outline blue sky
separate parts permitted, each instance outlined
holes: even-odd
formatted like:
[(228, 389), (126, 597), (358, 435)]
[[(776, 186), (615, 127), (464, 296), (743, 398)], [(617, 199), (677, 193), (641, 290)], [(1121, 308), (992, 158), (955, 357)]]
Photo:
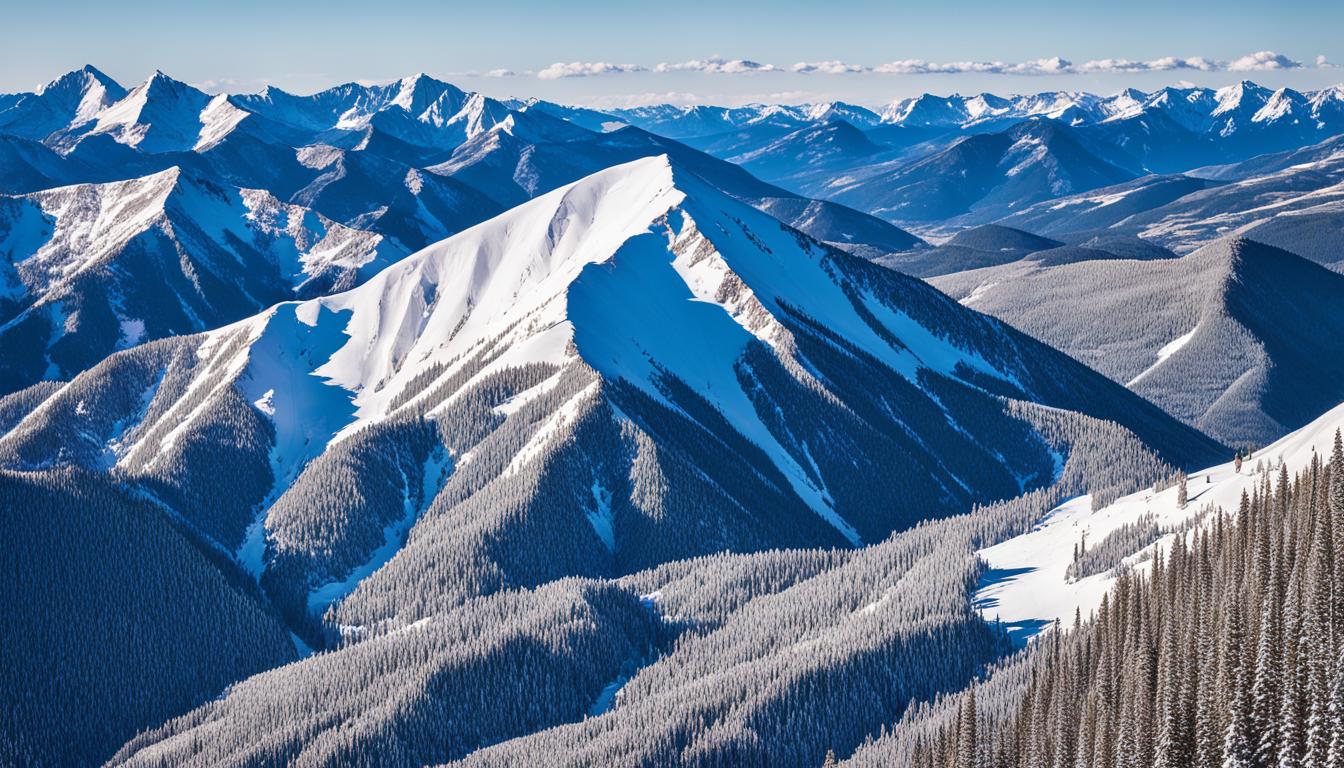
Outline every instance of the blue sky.
[[(26, 90), (87, 62), (129, 85), (158, 69), (211, 90), (252, 91), (267, 82), (301, 93), (350, 80), (385, 80), (423, 71), (496, 96), (528, 95), (604, 106), (662, 100), (731, 103), (758, 100), (803, 101), (838, 98), (876, 105), (919, 92), (1021, 92), (1067, 88), (1111, 92), (1127, 86), (1146, 88), (1181, 81), (1220, 86), (1247, 77), (1267, 85), (1311, 88), (1344, 80), (1344, 69), (1318, 66), (1318, 57), (1344, 64), (1344, 3), (1292, 0), (1278, 2), (1135, 0), (1120, 3), (998, 2), (918, 3), (857, 1), (824, 3), (680, 0), (672, 3), (595, 0), (456, 3), (407, 0), (175, 3), (152, 0), (27, 2), (9, 4), (0, 34), (0, 91)], [(828, 63), (805, 72), (794, 71), (797, 64)], [(1245, 58), (1268, 50), (1278, 57)], [(759, 72), (737, 60), (757, 62)]]

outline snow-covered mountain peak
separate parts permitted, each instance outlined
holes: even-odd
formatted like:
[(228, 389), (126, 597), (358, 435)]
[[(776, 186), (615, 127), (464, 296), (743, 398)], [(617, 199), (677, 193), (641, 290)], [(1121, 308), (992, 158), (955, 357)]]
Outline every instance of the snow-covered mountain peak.
[(71, 124), (77, 125), (91, 120), (100, 111), (126, 95), (126, 90), (118, 83), (91, 65), (86, 65), (48, 83), (37, 91), (37, 96), (52, 100), (53, 106), (57, 105), (69, 111)]
[(152, 152), (190, 149), (199, 141), (202, 125), (201, 114), (213, 97), (157, 70), (148, 80), (132, 89), (126, 96), (97, 114), (90, 133), (109, 134), (118, 142)]
[(1297, 110), (1309, 106), (1306, 97), (1299, 92), (1286, 88), (1280, 88), (1273, 93), (1259, 110), (1252, 117), (1252, 122), (1270, 122), (1286, 118), (1293, 118)]
[[(615, 166), (546, 194), (415, 254), (348, 292), (276, 309), (213, 333), (203, 355), (234, 348), (240, 330), (251, 342), (240, 353), (252, 361), (220, 364), (245, 373), (245, 397), (255, 400), (274, 390), (276, 410), (288, 407), (278, 399), (295, 378), (326, 391), (339, 386), (352, 407), (330, 425), (335, 440), (409, 407), (435, 414), (440, 383), (530, 364), (586, 367), (610, 382), (624, 382), (679, 413), (685, 404), (670, 394), (668, 376), (717, 410), (732, 428), (763, 449), (808, 505), (825, 518), (831, 508), (805, 470), (763, 422), (741, 377), (749, 351), (763, 343), (797, 379), (795, 386), (816, 386), (806, 365), (794, 359), (797, 323), (814, 324), (918, 388), (924, 368), (946, 376), (965, 370), (1013, 384), (1016, 375), (911, 319), (891, 296), (857, 282), (845, 257), (723, 193), (662, 155)], [(300, 354), (292, 344), (311, 345), (316, 338), (329, 340), (321, 356)], [(297, 372), (264, 361), (274, 348), (291, 368), (299, 360)], [(493, 359), (485, 369), (469, 374), (471, 360)], [(853, 542), (854, 532), (838, 519), (830, 521)]]
[[(50, 229), (37, 232), (21, 227), (4, 242), (37, 296), (54, 295), (87, 270), (105, 268), (110, 260), (143, 258), (162, 245), (179, 261), (175, 248), (189, 248), (197, 257), (189, 269), (198, 275), (220, 266), (229, 271), (260, 255), (267, 263), (250, 263), (251, 271), (273, 270), (296, 291), (312, 277), (331, 277), (331, 270), (376, 270), (401, 253), (383, 243), (381, 236), (344, 227), (299, 206), (285, 203), (266, 191), (228, 187), (173, 166), (156, 173), (124, 181), (60, 187), (10, 199), (14, 217), (46, 221)], [(382, 251), (395, 251), (386, 259), (377, 259)]]
[(967, 113), (961, 97), (957, 94), (946, 97), (940, 97), (926, 93), (919, 96), (899, 101), (889, 107), (883, 114), (884, 121), (904, 125), (919, 127), (946, 126), (957, 125), (967, 120)]
[[(396, 265), (351, 292), (316, 301), (336, 315), (351, 314), (344, 331), (352, 340), (333, 355), (326, 372), (332, 382), (359, 394), (364, 415), (378, 415), (408, 381), (430, 364), (457, 360), (477, 346), (511, 332), (519, 344), (533, 334), (565, 323), (563, 293), (587, 264), (610, 260), (626, 240), (650, 229), (651, 223), (684, 197), (675, 187), (667, 158), (646, 159), (616, 167), (547, 194), (426, 249)], [(557, 328), (549, 344), (522, 345), (520, 362), (564, 360), (569, 333)], [(303, 317), (318, 312), (315, 307), (302, 310)]]
[(36, 93), (40, 95), (58, 90), (62, 90), (72, 87), (82, 90), (85, 85), (95, 82), (109, 89), (124, 89), (110, 77), (92, 65), (86, 64), (84, 66), (66, 73), (56, 78), (37, 89)]
[(40, 141), (55, 133), (90, 122), (98, 113), (126, 96), (126, 90), (112, 79), (91, 66), (87, 66), (65, 74), (41, 87), (37, 92), (17, 95), (0, 101), (0, 132), (9, 133)]
[(1214, 92), (1217, 104), (1211, 114), (1216, 117), (1231, 112), (1249, 110), (1254, 111), (1259, 109), (1269, 98), (1273, 94), (1270, 90), (1248, 80), (1243, 80), (1236, 84), (1218, 89)]
[(460, 105), (466, 97), (465, 93), (453, 85), (443, 82), (423, 73), (420, 73), (398, 80), (393, 97), (387, 102), (387, 106), (397, 106), (416, 116), (422, 115), (436, 103), (446, 98), (455, 106)]
[(965, 103), (968, 115), (973, 120), (982, 120), (998, 116), (1007, 113), (1011, 108), (1011, 103), (1007, 100), (989, 93), (982, 93), (968, 99)]

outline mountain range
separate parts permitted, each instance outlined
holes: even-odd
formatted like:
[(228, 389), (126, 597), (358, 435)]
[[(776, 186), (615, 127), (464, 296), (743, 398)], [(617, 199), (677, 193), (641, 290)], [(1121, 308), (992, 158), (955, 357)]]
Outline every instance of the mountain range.
[(212, 97), (160, 73), (127, 92), (90, 66), (15, 100), (0, 122), (25, 128), (0, 139), (9, 196), (0, 199), (0, 320), (0, 394), (43, 379), (67, 379), (117, 349), (142, 341), (213, 329), (278, 301), (349, 288), (404, 256), (540, 194), (617, 163), (670, 152), (727, 191), (827, 242), (873, 256), (921, 246), (921, 240), (883, 221), (830, 202), (812, 200), (756, 180), (738, 167), (633, 128), (600, 134), (551, 116), (535, 102), (510, 106), (420, 75), (379, 86), (344, 85), (304, 97), (269, 88), (257, 95)]
[[(360, 587), (352, 601), (376, 600), (341, 625), (415, 621), (423, 609), (376, 598), (381, 579), (435, 579), (430, 571), (397, 572), (425, 557), (466, 569), (470, 577), (436, 598), (437, 589), (414, 589), (417, 605), (573, 575), (604, 575), (725, 549), (860, 544), (933, 517), (1049, 484), (1057, 469), (1052, 452), (1027, 424), (1005, 412), (1000, 397), (1028, 401), (1117, 421), (1174, 463), (1217, 456), (1219, 445), (1059, 353), (963, 308), (921, 283), (826, 246), (725, 194), (663, 155), (613, 167), (536, 199), (393, 265), (353, 291), (275, 308), (201, 336), (180, 336), (113, 355), (34, 405), (0, 442), (11, 468), (34, 468), (66, 463), (113, 470), (177, 509), (194, 510), (209, 488), (227, 480), (233, 491), (190, 524), (268, 579), (300, 628), (345, 592), (322, 585), (347, 583), (387, 543), (413, 523), (442, 531), (410, 538), (402, 556)], [(398, 472), (356, 470), (369, 509), (336, 496), (329, 472), (349, 472), (376, 456), (401, 458)], [(545, 552), (498, 551), (495, 541), (531, 539), (511, 521), (524, 510), (525, 525), (552, 529)], [(345, 519), (342, 545), (318, 534), (332, 513)], [(877, 485), (867, 481), (881, 465), (906, 468)], [(220, 439), (232, 446), (229, 474), (218, 470)]]
[[(976, 724), (1049, 705), (1054, 728), (1107, 706), (1134, 725), (1175, 710), (1177, 667), (1148, 663), (1177, 645), (1204, 654), (1196, 628), (1161, 615), (1161, 649), (1141, 635), (1095, 664), (1134, 669), (1119, 703), (1035, 697), (1030, 682), (1057, 673), (1058, 620), (1124, 599), (1129, 617), (1169, 601), (1203, 570), (1164, 571), (1163, 546), (1228, 561), (1225, 541), (1259, 541), (1255, 597), (1290, 612), (1324, 604), (1319, 565), (1344, 498), (1322, 458), (1344, 394), (1340, 190), (1343, 91), (1269, 91), (1248, 82), (1217, 89), (920, 97), (873, 109), (851, 104), (648, 107), (610, 111), (473, 93), (422, 74), (376, 85), (348, 83), (314, 93), (212, 94), (159, 72), (129, 89), (87, 66), (30, 93), (0, 96), (0, 562), (6, 625), (0, 648), (0, 765), (822, 765), (836, 762), (972, 766), (1079, 761), (1013, 753), (1020, 732), (976, 736)], [(1231, 620), (1244, 568), (1223, 565), (1217, 608), (1190, 592), (1207, 621), (1219, 681), (1240, 675)], [(1235, 496), (1247, 487), (1242, 509), (1292, 511), (1294, 524), (1237, 529)], [(1321, 661), (1283, 701), (1325, 700), (1332, 668)], [(1076, 630), (1064, 671), (1081, 667)], [(1285, 556), (1309, 536), (1310, 557)], [(1143, 729), (1117, 726), (1119, 745)]]

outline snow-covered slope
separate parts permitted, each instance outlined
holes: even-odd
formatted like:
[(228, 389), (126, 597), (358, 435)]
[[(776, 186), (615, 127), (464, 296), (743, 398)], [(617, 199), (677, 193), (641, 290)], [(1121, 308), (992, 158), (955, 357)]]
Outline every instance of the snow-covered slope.
[(145, 152), (159, 152), (191, 149), (235, 125), (244, 115), (221, 97), (215, 99), (195, 88), (157, 71), (147, 81), (137, 86), (119, 100), (95, 113), (89, 121), (71, 124), (69, 135), (60, 139), (60, 143), (67, 145), (86, 135), (109, 135), (118, 142)]
[[(1058, 459), (1030, 425), (1010, 415), (1001, 395), (1120, 422), (1172, 462), (1204, 461), (1223, 449), (1102, 376), (911, 279), (827, 247), (721, 192), (664, 156), (613, 167), (540, 197), (397, 263), (352, 292), (277, 307), (217, 331), (119, 353), (49, 396), (0, 441), (0, 454), (14, 467), (69, 461), (116, 470), (151, 491), (241, 560), (302, 623), (313, 590), (346, 581), (410, 529), (404, 548), (371, 576), (333, 592), (379, 616), (408, 615), (425, 603), (568, 575), (607, 573), (717, 550), (869, 542), (913, 523), (1051, 482)], [(199, 508), (194, 501), (214, 483), (222, 450), (239, 478), (227, 498)], [(361, 490), (357, 498), (341, 492), (352, 471)]]
[(61, 187), (16, 197), (0, 197), (0, 348), (4, 349), (0, 390), (8, 393), (42, 378), (69, 378), (113, 351), (150, 339), (205, 330), (281, 300), (354, 285), (407, 253), (375, 233), (351, 229), (302, 207), (281, 202), (266, 191), (233, 188), (174, 168), (131, 181)]
[[(1141, 570), (1151, 567), (1150, 555), (1155, 548), (1169, 546), (1179, 532), (1201, 522), (1211, 522), (1212, 509), (1235, 515), (1242, 495), (1266, 484), (1277, 486), (1281, 464), (1291, 476), (1306, 469), (1315, 458), (1328, 459), (1338, 430), (1344, 429), (1344, 405), (1338, 406), (1244, 460), (1239, 471), (1233, 461), (1190, 474), (1187, 483), (1188, 504), (1180, 507), (1178, 484), (1160, 491), (1146, 489), (1094, 510), (1089, 496), (1074, 498), (1053, 509), (1033, 530), (979, 552), (989, 569), (977, 594), (978, 607), (987, 618), (997, 617), (1027, 636), (1057, 620), (1068, 627), (1079, 610), (1085, 619), (1097, 606), (1118, 577), (1114, 568), (1076, 579), (1067, 575), (1077, 545), (1085, 540), (1088, 550), (1104, 546), (1108, 536), (1115, 535), (1110, 542), (1139, 541), (1139, 545), (1116, 548), (1116, 559)], [(1156, 532), (1139, 539), (1124, 534), (1126, 527)]]
[(1020, 261), (933, 278), (932, 283), (972, 308), (991, 314), (1097, 368), (1173, 414), (1231, 445), (1264, 444), (1303, 424), (1344, 397), (1344, 365), (1333, 351), (1344, 331), (1338, 307), (1344, 306), (1344, 278), (1289, 252), (1247, 240), (1232, 238), (1215, 242), (1183, 258), (1138, 261), (1112, 258), (1051, 265), (1048, 251)]

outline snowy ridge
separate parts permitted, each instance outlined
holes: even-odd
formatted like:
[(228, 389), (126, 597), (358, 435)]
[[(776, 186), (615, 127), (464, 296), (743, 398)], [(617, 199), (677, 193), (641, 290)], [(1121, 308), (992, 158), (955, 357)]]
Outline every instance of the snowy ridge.
[(126, 96), (126, 91), (120, 85), (91, 65), (70, 72), (46, 84), (35, 93), (19, 95), (8, 107), (0, 106), (0, 130), (33, 139), (41, 140), (58, 131), (90, 122), (102, 111)]
[[(867, 307), (908, 344), (897, 351), (860, 317), (824, 265), (825, 250), (799, 240), (772, 220), (725, 196), (657, 156), (616, 167), (546, 195), (402, 261), (351, 292), (278, 309), (212, 333), (203, 351), (230, 348), (222, 341), (242, 331), (255, 341), (233, 354), (248, 356), (245, 396), (250, 403), (265, 399), (277, 428), (277, 479), (290, 476), (325, 445), (391, 413), (391, 404), (426, 367), (442, 366), (441, 381), (486, 345), (506, 345), (509, 350), (491, 367), (582, 361), (610, 377), (630, 381), (673, 408), (658, 381), (664, 370), (673, 372), (723, 412), (733, 426), (767, 452), (799, 493), (822, 515), (830, 513), (826, 493), (772, 436), (738, 381), (736, 366), (752, 337), (772, 345), (787, 344), (788, 332), (774, 319), (786, 301), (913, 380), (925, 365), (948, 374), (960, 364), (1005, 378), (974, 355), (963, 354), (872, 299)], [(858, 535), (833, 514), (829, 520), (856, 544)], [(258, 346), (259, 340), (294, 339), (278, 347)], [(287, 402), (279, 393), (308, 380)], [(243, 370), (240, 360), (227, 363), (227, 370)]]
[(170, 231), (175, 227), (198, 228), (225, 249), (234, 241), (251, 244), (261, 251), (271, 251), (280, 271), (295, 290), (312, 277), (332, 268), (377, 270), (392, 259), (380, 255), (382, 236), (342, 226), (297, 205), (285, 204), (266, 191), (228, 188), (173, 168), (128, 181), (60, 187), (0, 201), (13, 207), (12, 219), (0, 223), (0, 249), (16, 263), (32, 289), (53, 290), (84, 271), (98, 267), (127, 247), (129, 241), (155, 227)]

